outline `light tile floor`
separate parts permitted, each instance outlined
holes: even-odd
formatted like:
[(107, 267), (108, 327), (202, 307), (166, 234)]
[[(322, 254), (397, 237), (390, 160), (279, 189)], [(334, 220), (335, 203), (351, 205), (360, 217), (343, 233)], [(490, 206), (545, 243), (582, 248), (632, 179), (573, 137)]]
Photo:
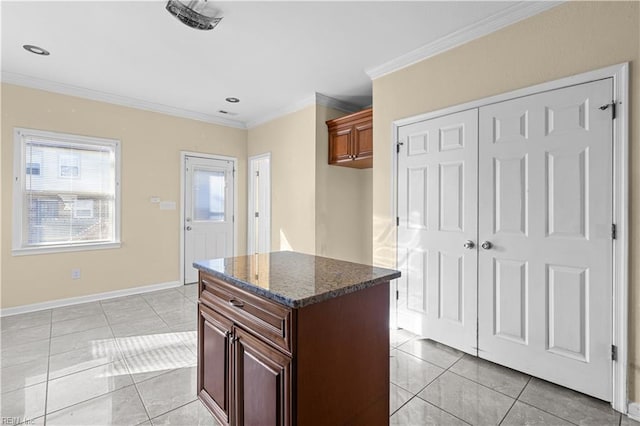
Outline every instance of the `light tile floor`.
[[(196, 398), (196, 286), (184, 287), (2, 318), (0, 346), (0, 424), (17, 424), (21, 421), (37, 425), (216, 425), (215, 421)], [(390, 423), (408, 425), (502, 424), (507, 425), (532, 424), (579, 424), (636, 426), (640, 424), (612, 411), (607, 404), (522, 374), (463, 354), (457, 351), (399, 330), (391, 330)]]
[(549, 425), (640, 426), (640, 424), (612, 410), (609, 404), (573, 391), (498, 365), (470, 356), (451, 348), (414, 335), (403, 330), (391, 330), (391, 344), (390, 425)]

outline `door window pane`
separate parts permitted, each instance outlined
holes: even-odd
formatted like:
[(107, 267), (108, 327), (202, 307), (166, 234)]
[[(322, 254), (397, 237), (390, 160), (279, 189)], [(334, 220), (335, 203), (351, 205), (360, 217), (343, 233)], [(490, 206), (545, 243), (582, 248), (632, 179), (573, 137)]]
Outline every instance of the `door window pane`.
[(193, 218), (197, 221), (210, 221), (221, 222), (225, 220), (225, 190), (226, 184), (224, 171), (215, 171), (195, 168), (193, 175)]

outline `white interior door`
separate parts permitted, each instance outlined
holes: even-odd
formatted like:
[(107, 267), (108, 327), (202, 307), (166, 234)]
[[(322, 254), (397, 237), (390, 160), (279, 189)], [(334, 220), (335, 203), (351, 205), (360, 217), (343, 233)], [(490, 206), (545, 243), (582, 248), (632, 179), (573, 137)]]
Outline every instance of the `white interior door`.
[(398, 282), (398, 326), (467, 352), (476, 354), (477, 332), (477, 251), (464, 243), (476, 240), (477, 232), (477, 110), (470, 110), (405, 126), (399, 129), (399, 140), (403, 143), (398, 155), (398, 212), (399, 216), (398, 239), (398, 260), (402, 275)]
[(228, 257), (233, 256), (234, 186), (234, 177), (233, 162), (229, 160), (220, 160), (190, 156), (186, 156), (185, 160), (184, 243), (184, 276), (185, 283), (196, 282), (198, 278), (197, 271), (192, 265), (194, 261), (208, 259)]
[(479, 151), (479, 238), (492, 244), (490, 249), (479, 248), (479, 356), (606, 400), (611, 400), (612, 284), (612, 123), (611, 109), (601, 111), (600, 106), (610, 103), (613, 96), (612, 78), (529, 96), (480, 108)]
[(270, 154), (267, 154), (249, 158), (249, 176), (248, 231), (248, 253), (252, 254), (269, 252), (271, 250), (270, 239), (270, 229), (271, 225), (270, 216)]

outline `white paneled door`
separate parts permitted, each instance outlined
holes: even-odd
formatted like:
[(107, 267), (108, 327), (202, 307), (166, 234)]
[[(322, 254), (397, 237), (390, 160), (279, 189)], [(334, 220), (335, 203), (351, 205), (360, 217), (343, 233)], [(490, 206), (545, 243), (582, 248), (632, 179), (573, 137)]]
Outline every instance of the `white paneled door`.
[(233, 256), (234, 186), (233, 162), (229, 160), (223, 160), (190, 156), (185, 156), (184, 244), (184, 280), (186, 284), (198, 281), (197, 271), (192, 265), (194, 261), (199, 260), (229, 257)]
[(270, 154), (265, 154), (249, 158), (248, 213), (248, 225), (247, 229), (248, 241), (248, 253), (253, 254), (269, 252), (271, 248), (270, 237), (270, 229), (271, 225), (270, 216), (271, 185), (270, 180)]
[(599, 81), (529, 96), (480, 108), (479, 131), (479, 242), (479, 356), (606, 400), (611, 399), (612, 261), (612, 109), (602, 110), (598, 108), (611, 102), (613, 90), (612, 79)]
[(606, 79), (506, 101), (401, 127), (398, 135), (402, 145), (398, 155), (398, 263), (404, 274), (398, 284), (398, 325), (440, 342), (524, 372), (606, 400), (612, 397), (612, 198), (612, 108), (600, 109), (613, 99), (613, 79)]
[(400, 268), (403, 274), (398, 283), (398, 323), (404, 327), (461, 350), (475, 353), (477, 309), (476, 293), (477, 287), (477, 252), (469, 241), (476, 240), (477, 231), (477, 110), (471, 110), (403, 127), (399, 133), (404, 145), (399, 153), (399, 189), (398, 198), (399, 226), (398, 231)]

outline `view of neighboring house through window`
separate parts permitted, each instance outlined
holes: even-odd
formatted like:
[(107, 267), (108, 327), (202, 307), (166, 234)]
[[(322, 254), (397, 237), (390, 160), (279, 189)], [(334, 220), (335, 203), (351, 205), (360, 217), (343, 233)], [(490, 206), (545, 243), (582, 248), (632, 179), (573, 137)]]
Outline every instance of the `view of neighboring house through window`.
[(47, 248), (54, 249), (58, 248), (119, 243), (118, 218), (118, 153), (119, 145), (118, 141), (20, 129), (16, 129), (15, 185), (14, 202), (14, 247), (15, 251)]

